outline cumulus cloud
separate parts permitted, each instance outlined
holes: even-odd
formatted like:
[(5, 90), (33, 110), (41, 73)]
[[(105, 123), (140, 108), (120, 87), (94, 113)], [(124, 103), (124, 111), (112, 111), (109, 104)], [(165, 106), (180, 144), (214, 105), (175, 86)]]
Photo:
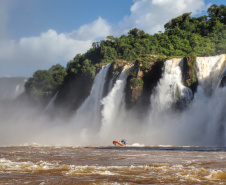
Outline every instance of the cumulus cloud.
[[(70, 33), (58, 33), (54, 30), (49, 30), (40, 34), (39, 36), (33, 37), (23, 37), (18, 41), (6, 39), (2, 39), (0, 43), (0, 75), (5, 76), (5, 70), (11, 70), (10, 73), (14, 76), (20, 75), (16, 69), (15, 71), (15, 66), (17, 66), (16, 68), (24, 71), (26, 70), (30, 70), (29, 76), (31, 76), (34, 71), (40, 69), (47, 69), (53, 65), (58, 63), (62, 63), (66, 64), (66, 62), (74, 58), (76, 54), (85, 52), (91, 47), (92, 43), (98, 38), (102, 37), (106, 37), (110, 32), (110, 27), (106, 21), (100, 17), (98, 19), (89, 24), (81, 26), (78, 30), (75, 30)], [(12, 66), (11, 68), (8, 66)], [(20, 69), (24, 67), (24, 69)]]
[(92, 40), (108, 36), (111, 32), (111, 26), (107, 23), (108, 22), (100, 17), (98, 19), (89, 24), (84, 25), (82, 26), (77, 30), (74, 31), (69, 35), (73, 38), (77, 40)]
[(49, 30), (43, 34), (42, 32), (40, 36), (34, 37), (26, 37), (22, 38), (17, 42), (14, 40), (4, 40), (0, 44), (1, 52), (0, 59), (2, 63), (9, 62), (13, 63), (15, 59), (19, 60), (20, 64), (29, 64), (33, 62), (37, 62), (42, 63), (48, 61), (51, 63), (57, 60), (67, 60), (72, 58), (76, 51), (81, 53), (90, 46), (91, 41), (81, 41), (75, 40), (62, 33), (58, 34), (55, 30)]
[(136, 27), (143, 30), (148, 33), (153, 34), (158, 32), (159, 31), (164, 31), (164, 24), (171, 20), (171, 19), (181, 15), (184, 13), (191, 12), (195, 15), (200, 13), (207, 8), (205, 5), (204, 0), (149, 0), (135, 0), (133, 5), (130, 10), (131, 10), (131, 14), (130, 15), (125, 17), (122, 22), (120, 22), (118, 29), (115, 33), (120, 34), (118, 30), (123, 33), (127, 33), (132, 28)]

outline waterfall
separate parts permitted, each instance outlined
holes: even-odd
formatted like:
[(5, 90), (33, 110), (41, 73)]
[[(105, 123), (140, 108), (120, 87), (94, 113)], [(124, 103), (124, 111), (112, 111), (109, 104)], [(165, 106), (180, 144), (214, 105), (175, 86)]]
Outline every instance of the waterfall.
[[(226, 146), (226, 130), (225, 126), (226, 120), (226, 103), (225, 99), (226, 95), (226, 87), (216, 88), (218, 83), (220, 83), (225, 74), (224, 70), (225, 66), (225, 56), (222, 55), (214, 57), (201, 57), (197, 58), (196, 69), (199, 84), (197, 88), (197, 92), (193, 95), (191, 89), (183, 85), (182, 79), (183, 59), (173, 59), (165, 61), (164, 69), (162, 77), (159, 81), (154, 93), (150, 97), (151, 104), (148, 116), (140, 118), (133, 110), (126, 110), (125, 105), (125, 88), (128, 75), (132, 66), (125, 66), (116, 81), (109, 90), (107, 96), (103, 98), (102, 96), (105, 79), (107, 74), (108, 66), (104, 67), (96, 76), (94, 82), (90, 95), (77, 112), (75, 122), (83, 127), (76, 126), (78, 133), (76, 137), (80, 138), (84, 144), (110, 145), (113, 140), (118, 139), (125, 138), (131, 143), (135, 142), (150, 145), (197, 145), (201, 146), (212, 145), (217, 145)], [(170, 108), (180, 100), (187, 107), (182, 111), (175, 111)], [(108, 85), (105, 85), (107, 87), (111, 86), (111, 79)]]
[(18, 94), (20, 87), (19, 83), (16, 87), (15, 92), (15, 94)]
[(225, 113), (226, 107), (226, 103), (225, 99), (226, 95), (226, 88), (219, 88), (223, 79), (226, 74), (226, 55), (218, 55), (220, 56), (206, 57), (197, 57), (196, 67), (196, 71), (199, 83), (197, 93), (195, 94), (195, 98), (193, 104), (192, 109), (200, 113), (197, 117), (200, 121), (198, 124), (201, 130), (200, 130), (203, 135), (200, 140), (205, 144), (207, 143), (211, 145), (226, 145), (226, 129), (225, 131), (226, 117)]
[(54, 105), (54, 101), (56, 100), (58, 94), (58, 90), (53, 97), (51, 99), (47, 105), (44, 110), (44, 113), (49, 112), (53, 109)]
[[(197, 92), (194, 93), (194, 98), (190, 89), (184, 86), (182, 78), (183, 59), (175, 59), (167, 60), (164, 64), (164, 69), (161, 77), (151, 95), (147, 100), (151, 104), (145, 114), (139, 114), (139, 106), (134, 105), (134, 109), (126, 109), (125, 102), (125, 92), (127, 80), (129, 73), (134, 74), (132, 66), (126, 65), (115, 81), (106, 77), (112, 77), (110, 65), (104, 66), (96, 75), (89, 95), (73, 116), (65, 119), (64, 114), (54, 114), (54, 119), (50, 119), (46, 114), (39, 115), (29, 105), (23, 104), (23, 106), (8, 106), (4, 101), (0, 107), (0, 116), (2, 128), (4, 128), (0, 133), (2, 136), (1, 143), (8, 142), (8, 137), (7, 133), (15, 133), (16, 142), (35, 142), (43, 144), (50, 144), (85, 146), (112, 146), (112, 140), (128, 139), (129, 145), (136, 143), (147, 146), (154, 145), (197, 146), (226, 146), (226, 90), (225, 83), (226, 69), (225, 55), (211, 57), (198, 57), (195, 68), (198, 79), (198, 83)], [(57, 95), (56, 93), (44, 110), (49, 112), (52, 108)], [(176, 112), (174, 108), (178, 102), (184, 104), (186, 108)], [(15, 82), (11, 89), (14, 94), (17, 83), (19, 82)], [(57, 108), (57, 112), (62, 113)], [(0, 88), (1, 91), (5, 88)], [(6, 133), (5, 128), (8, 128)], [(19, 134), (17, 134), (20, 127)], [(9, 79), (3, 79), (4, 81)]]
[(75, 117), (76, 122), (83, 126), (81, 127), (86, 127), (87, 125), (91, 128), (95, 130), (100, 126), (101, 120), (101, 101), (103, 97), (104, 83), (105, 85), (106, 76), (109, 68), (111, 64), (107, 64), (109, 65), (104, 66), (96, 76), (94, 80), (94, 81), (90, 94), (83, 103), (77, 111)]
[(172, 104), (181, 99), (182, 100), (184, 101), (185, 105), (188, 105), (192, 99), (193, 95), (191, 89), (184, 86), (182, 82), (182, 78), (181, 69), (183, 65), (183, 59), (174, 59), (170, 60), (167, 60), (165, 63), (163, 76), (157, 86), (155, 90), (155, 92), (151, 97), (151, 104), (152, 110), (154, 110), (158, 112), (161, 112), (170, 108), (171, 108)]
[[(199, 84), (193, 100), (191, 90), (182, 84), (181, 69), (183, 60), (179, 59), (174, 59), (166, 61), (165, 63), (163, 75), (150, 99), (151, 101), (151, 107), (149, 116), (147, 118), (146, 123), (141, 132), (143, 136), (140, 138), (148, 140), (154, 144), (156, 143), (182, 145), (196, 145), (203, 146), (210, 145), (214, 146), (218, 145), (222, 146), (226, 146), (226, 116), (225, 112), (226, 108), (226, 103), (225, 99), (226, 95), (226, 87), (216, 88), (221, 81), (225, 74), (226, 61), (225, 60), (225, 55), (219, 55), (221, 56), (209, 57), (197, 57), (196, 70)], [(179, 99), (186, 99), (185, 103), (189, 104), (186, 109), (181, 112), (176, 112), (169, 108)]]
[(198, 79), (199, 84), (203, 89), (206, 95), (209, 96), (210, 96), (217, 86), (222, 73), (226, 66), (226, 54), (223, 54), (223, 55), (208, 57), (197, 57), (196, 66), (196, 71)]
[(127, 78), (129, 74), (129, 72), (132, 66), (126, 65), (116, 81), (116, 82), (113, 87), (109, 94), (102, 100), (103, 107), (102, 114), (102, 125), (100, 133), (100, 136), (103, 137), (111, 133), (111, 129), (116, 130), (112, 128), (114, 127), (118, 127), (118, 124), (123, 124), (123, 119), (125, 116), (125, 112), (126, 112), (125, 108), (125, 104), (124, 100), (125, 94), (124, 92)]
[[(172, 59), (165, 62), (163, 75), (150, 99), (151, 103), (150, 110), (150, 114), (146, 117), (140, 119), (133, 110), (126, 110), (124, 101), (126, 81), (132, 66), (125, 66), (106, 97), (102, 98), (103, 87), (107, 70), (105, 66), (95, 78), (93, 87), (90, 95), (79, 109), (77, 113), (77, 121), (83, 124), (82, 130), (77, 127), (80, 133), (79, 137), (86, 143), (100, 143), (108, 146), (113, 140), (117, 139), (126, 138), (130, 142), (135, 142), (147, 144), (159, 144), (166, 145), (170, 144), (177, 145), (226, 145), (226, 127), (225, 129), (226, 117), (225, 113), (226, 105), (225, 97), (226, 95), (226, 88), (216, 88), (218, 84), (224, 76), (225, 63), (222, 56), (216, 56), (216, 58), (202, 57), (197, 58), (196, 71), (200, 83), (197, 88), (197, 92), (193, 95), (191, 89), (183, 85), (182, 78), (183, 59)], [(181, 100), (187, 108), (180, 112), (176, 112), (171, 109), (174, 104)], [(211, 88), (209, 96), (205, 95), (209, 88)], [(213, 65), (209, 68), (207, 65)], [(221, 63), (218, 64), (215, 60)]]
[(10, 99), (11, 100), (17, 98), (20, 94), (24, 92), (24, 85), (26, 81), (26, 78), (22, 77), (0, 77), (0, 100), (6, 99)]

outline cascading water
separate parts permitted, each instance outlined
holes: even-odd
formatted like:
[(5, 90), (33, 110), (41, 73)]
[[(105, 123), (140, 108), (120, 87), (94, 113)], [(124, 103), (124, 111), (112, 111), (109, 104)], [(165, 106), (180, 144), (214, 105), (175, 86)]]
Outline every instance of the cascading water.
[[(213, 57), (197, 57), (196, 67), (197, 71), (196, 71), (199, 83), (198, 89), (196, 94), (199, 96), (195, 96), (195, 100), (193, 104), (193, 108), (200, 113), (198, 118), (203, 118), (199, 124), (202, 135), (203, 133), (203, 138), (199, 139), (205, 144), (207, 143), (211, 145), (226, 145), (226, 129), (225, 131), (226, 117), (225, 113), (226, 107), (226, 103), (225, 99), (226, 95), (226, 88), (219, 88), (222, 80), (225, 74), (226, 66), (226, 55), (220, 55)], [(202, 107), (199, 106), (201, 102)]]
[[(116, 81), (109, 90), (108, 94), (103, 99), (103, 92), (105, 92), (113, 80), (105, 79), (107, 78), (110, 65), (105, 66), (95, 77), (92, 89), (89, 96), (77, 111), (73, 118), (67, 120), (55, 117), (54, 121), (44, 114), (37, 116), (36, 111), (28, 107), (25, 111), (18, 106), (10, 109), (9, 114), (5, 114), (5, 107), (2, 107), (0, 122), (3, 128), (0, 132), (0, 144), (11, 144), (10, 142), (17, 144), (29, 142), (36, 142), (42, 144), (54, 144), (84, 146), (92, 145), (96, 146), (105, 145), (112, 145), (112, 141), (124, 138), (128, 140), (129, 144), (138, 143), (146, 145), (177, 145), (183, 146), (187, 145), (192, 146), (197, 145), (201, 146), (214, 145), (226, 146), (226, 116), (225, 112), (226, 108), (226, 88), (222, 82), (225, 76), (226, 54), (214, 57), (201, 57), (197, 58), (196, 69), (199, 84), (193, 98), (191, 90), (186, 87), (182, 84), (182, 71), (181, 71), (183, 60), (179, 59), (174, 59), (166, 61), (163, 75), (155, 89), (155, 93), (150, 96), (151, 104), (149, 114), (145, 117), (142, 113), (142, 120), (141, 115), (137, 115), (136, 109), (126, 110), (124, 101), (126, 84), (128, 75), (132, 66), (126, 66)], [(186, 108), (181, 111), (175, 111), (171, 108), (180, 98), (186, 104)], [(15, 137), (10, 140), (8, 138), (8, 133), (14, 133)], [(13, 116), (10, 112), (14, 112)]]
[(14, 99), (20, 95), (20, 94), (24, 92), (24, 85), (26, 81), (26, 78), (22, 77), (1, 77), (0, 80), (0, 100), (7, 99)]
[(224, 53), (223, 55), (208, 57), (197, 57), (196, 66), (196, 71), (199, 85), (202, 87), (206, 95), (211, 95), (212, 93), (215, 89), (216, 88), (222, 73), (226, 66), (226, 56)]
[(102, 115), (102, 126), (99, 134), (101, 138), (102, 137), (105, 137), (111, 133), (111, 129), (115, 130), (113, 127), (117, 128), (121, 122), (122, 125), (124, 120), (126, 111), (125, 108), (124, 96), (125, 96), (124, 90), (125, 88), (127, 78), (129, 74), (129, 72), (132, 66), (126, 65), (117, 80), (113, 87), (109, 93), (102, 101), (103, 106)]
[(108, 66), (104, 66), (96, 76), (94, 80), (94, 81), (90, 94), (86, 99), (79, 109), (77, 111), (75, 116), (76, 124), (78, 124), (83, 127), (89, 127), (89, 129), (97, 130), (101, 124), (101, 101), (103, 97), (104, 83), (105, 85), (106, 76), (109, 68), (111, 64), (106, 65)]
[[(223, 77), (222, 71), (224, 70), (226, 62), (225, 58), (226, 54), (214, 57), (201, 57), (197, 58), (196, 69), (197, 76), (200, 83), (195, 94), (193, 101), (191, 101), (192, 97), (191, 90), (182, 85), (180, 65), (181, 60), (177, 59), (166, 61), (165, 68), (163, 76), (160, 80), (155, 92), (151, 97), (151, 106), (150, 113), (147, 119), (147, 123), (141, 131), (143, 135), (142, 139), (145, 139), (154, 144), (158, 143), (165, 144), (186, 145), (217, 145), (226, 146), (226, 130), (225, 126), (226, 122), (226, 116), (225, 112), (226, 108), (226, 103), (225, 99), (226, 95), (226, 88), (216, 88), (218, 83), (222, 80), (221, 76)], [(179, 91), (183, 96), (187, 97), (187, 108), (181, 112), (176, 112), (170, 109), (172, 111), (165, 111), (178, 99), (175, 95), (179, 89)], [(186, 89), (187, 93), (183, 94), (183, 89)]]
[[(202, 81), (199, 86), (194, 98), (191, 90), (183, 85), (182, 80), (182, 71), (183, 59), (174, 59), (166, 61), (163, 76), (160, 80), (155, 92), (151, 97), (151, 106), (149, 116), (141, 121), (134, 112), (125, 109), (124, 98), (124, 90), (129, 72), (130, 66), (126, 66), (108, 94), (102, 101), (100, 95), (97, 102), (102, 102), (102, 110), (100, 104), (94, 116), (89, 108), (91, 100), (87, 101), (90, 97), (84, 102), (83, 106), (79, 109), (87, 112), (86, 119), (93, 120), (87, 122), (86, 130), (93, 129), (91, 124), (94, 124), (96, 115), (100, 116), (99, 119), (99, 131), (95, 130), (92, 135), (83, 132), (82, 138), (86, 140), (87, 144), (91, 142), (90, 137), (95, 138), (92, 143), (109, 144), (112, 140), (125, 137), (131, 142), (135, 142), (147, 144), (161, 144), (166, 145), (170, 144), (179, 145), (225, 145), (226, 133), (225, 128), (226, 118), (224, 111), (226, 108), (226, 102), (223, 101), (226, 94), (226, 88), (216, 88), (218, 82), (221, 78), (219, 72), (223, 70), (225, 63), (221, 58), (225, 56), (216, 56), (216, 58), (198, 58), (196, 66), (199, 81)], [(182, 100), (187, 108), (181, 112), (168, 111), (177, 100)], [(203, 76), (203, 67), (199, 61), (205, 65), (211, 75)], [(99, 79), (101, 84), (104, 84), (106, 78), (97, 76), (94, 83), (95, 85)], [(221, 61), (221, 65), (217, 67), (210, 62), (216, 60)], [(206, 96), (204, 89), (207, 90), (209, 86), (211, 89), (211, 96)], [(103, 92), (103, 88), (97, 88), (98, 93)], [(211, 86), (209, 81), (215, 81), (215, 85)], [(216, 67), (211, 68), (208, 64)], [(218, 79), (214, 80), (216, 77), (218, 75)], [(222, 69), (220, 70), (213, 70), (215, 69)]]
[(186, 87), (182, 84), (182, 79), (181, 70), (183, 63), (183, 59), (173, 59), (171, 60), (167, 60), (165, 63), (165, 67), (163, 76), (158, 85), (156, 88), (155, 92), (151, 97), (151, 103), (152, 111), (159, 112), (169, 109), (172, 105), (174, 103), (178, 100), (181, 99), (184, 101), (185, 105), (188, 105), (192, 99), (193, 95), (191, 89)]
[(51, 98), (50, 102), (49, 102), (44, 110), (44, 113), (50, 112), (53, 108), (54, 106), (54, 102), (56, 99), (58, 94), (58, 90), (52, 98)]

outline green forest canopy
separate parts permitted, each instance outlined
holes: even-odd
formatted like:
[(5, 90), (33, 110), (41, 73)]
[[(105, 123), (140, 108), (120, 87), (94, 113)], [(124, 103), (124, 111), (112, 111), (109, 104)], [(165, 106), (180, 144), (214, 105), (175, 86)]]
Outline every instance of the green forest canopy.
[(217, 55), (226, 53), (226, 6), (222, 5), (218, 6), (214, 4), (208, 10), (208, 15), (199, 17), (191, 17), (191, 13), (186, 13), (173, 19), (164, 25), (165, 29), (164, 33), (159, 32), (153, 35), (146, 33), (142, 30), (135, 28), (129, 31), (127, 35), (122, 35), (121, 37), (117, 38), (113, 36), (108, 36), (106, 40), (102, 40), (99, 42), (94, 42), (91, 48), (85, 54), (77, 54), (74, 59), (68, 62), (66, 69), (58, 64), (52, 67), (48, 70), (39, 70), (34, 73), (32, 78), (29, 79), (25, 85), (25, 92), (32, 97), (34, 97), (38, 100), (51, 96), (62, 87), (65, 80), (67, 81), (72, 78), (83, 77), (84, 81), (88, 81), (90, 82), (94, 79), (96, 72), (102, 65), (119, 60), (125, 60), (129, 62), (133, 62), (137, 60), (144, 60), (149, 57), (141, 57), (145, 55), (163, 55), (168, 57), (175, 56), (181, 57), (188, 56), (204, 56)]

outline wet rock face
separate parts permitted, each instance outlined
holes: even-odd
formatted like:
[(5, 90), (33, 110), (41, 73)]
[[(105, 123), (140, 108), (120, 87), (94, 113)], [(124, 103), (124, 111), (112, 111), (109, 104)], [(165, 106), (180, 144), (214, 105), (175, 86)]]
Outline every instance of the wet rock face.
[[(129, 108), (133, 107), (135, 105), (142, 94), (143, 92), (143, 83), (142, 84), (138, 84), (134, 85), (133, 81), (135, 80), (142, 82), (144, 81), (141, 79), (143, 78), (135, 78), (131, 75), (129, 75), (129, 78), (128, 76), (127, 81), (125, 91), (126, 96), (125, 97), (126, 107)], [(134, 68), (133, 70), (135, 70)]]
[[(131, 70), (131, 75), (128, 77), (125, 92), (126, 96), (125, 97), (126, 106), (128, 109), (136, 107), (139, 111), (143, 112), (149, 108), (150, 104), (150, 96), (153, 90), (157, 85), (158, 82), (162, 75), (164, 62), (162, 61), (156, 61), (158, 62), (154, 62), (150, 63), (150, 65), (149, 70), (141, 70), (141, 67), (135, 65), (132, 71)], [(134, 86), (134, 81), (136, 82)]]
[(54, 107), (58, 107), (60, 111), (60, 109), (65, 110), (65, 112), (72, 113), (74, 113), (72, 112), (78, 109), (78, 108), (88, 96), (91, 90), (93, 80), (87, 81), (85, 81), (83, 77), (78, 77), (72, 76), (66, 80), (63, 86), (59, 91), (58, 96), (55, 102), (56, 106)]
[(226, 85), (226, 68), (225, 68), (221, 77), (220, 86), (221, 87), (225, 87)]
[(194, 95), (194, 92), (196, 92), (198, 83), (197, 78), (195, 71), (195, 64), (196, 60), (194, 56), (189, 56), (191, 57), (185, 57), (183, 61), (183, 72), (182, 70), (184, 84), (185, 86), (191, 88), (191, 89)]
[(221, 81), (220, 83), (220, 87), (225, 87), (226, 85), (226, 76), (224, 76)]

